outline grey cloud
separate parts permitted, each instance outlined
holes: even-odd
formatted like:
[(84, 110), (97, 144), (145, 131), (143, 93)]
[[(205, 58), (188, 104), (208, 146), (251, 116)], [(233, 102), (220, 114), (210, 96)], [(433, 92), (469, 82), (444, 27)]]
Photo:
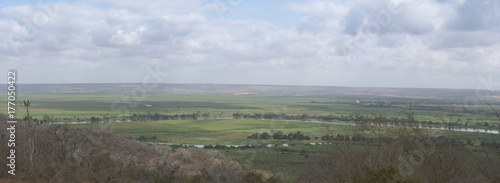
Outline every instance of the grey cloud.
[(102, 27), (95, 30), (90, 33), (92, 38), (92, 43), (98, 46), (108, 47), (111, 46), (110, 39), (114, 32), (113, 30), (109, 29), (109, 27)]
[(487, 29), (490, 30), (499, 30), (500, 26), (500, 2), (496, 0), (466, 0), (457, 10), (455, 17), (449, 21), (447, 26), (449, 30), (468, 31)]
[(407, 43), (409, 35), (404, 33), (395, 33), (393, 34), (388, 34), (380, 35), (380, 39), (378, 41), (378, 45), (383, 46), (381, 47), (391, 48), (400, 47)]
[(420, 16), (422, 14), (410, 12), (399, 14), (401, 15), (392, 15), (393, 21), (386, 27), (381, 28), (381, 33), (407, 33), (416, 35), (420, 35), (431, 32), (435, 29), (434, 25), (429, 21), (433, 20), (430, 17)]
[(344, 26), (344, 33), (346, 33), (352, 36), (356, 36), (358, 32), (358, 31), (363, 23), (363, 19), (368, 15), (366, 13), (357, 8), (353, 8), (349, 10), (349, 12), (344, 18), (342, 22)]
[[(169, 23), (164, 20), (160, 19), (151, 19), (153, 20), (147, 20), (142, 22), (146, 25), (146, 29), (141, 35), (142, 40), (144, 44), (157, 44), (164, 43), (169, 41), (173, 38), (171, 37), (175, 37), (179, 36), (182, 37), (186, 36), (189, 32), (189, 29), (180, 30), (176, 30), (175, 25), (171, 24), (169, 26)], [(180, 35), (175, 35), (178, 34)]]
[(488, 31), (470, 31), (466, 32), (462, 31), (444, 31), (442, 32), (436, 33), (428, 37), (426, 42), (431, 48), (435, 49), (458, 48), (483, 47), (488, 47), (496, 45), (500, 42), (500, 33), (496, 32)]
[[(343, 33), (353, 36), (356, 36), (360, 32), (366, 33), (368, 31), (375, 32), (376, 34), (401, 33), (406, 33), (420, 35), (434, 31), (436, 27), (434, 26), (432, 22), (436, 18), (438, 11), (430, 12), (425, 12), (428, 10), (424, 7), (421, 7), (422, 2), (412, 2), (402, 3), (398, 5), (394, 5), (392, 1), (386, 0), (380, 0), (376, 1), (353, 1), (348, 5), (342, 4), (337, 6), (344, 6), (348, 7), (347, 13), (338, 18)], [(337, 17), (327, 14), (315, 13), (311, 13), (299, 27), (299, 30), (307, 30), (310, 32), (316, 33), (322, 31), (336, 31), (330, 29), (332, 27), (324, 26), (326, 21), (333, 20), (337, 20)], [(304, 6), (301, 12), (308, 11), (310, 7)], [(331, 11), (335, 11), (333, 7)], [(317, 10), (320, 12), (325, 10)], [(322, 9), (329, 8), (328, 6)], [(336, 17), (333, 19), (330, 17)]]
[[(363, 48), (356, 48), (355, 59), (335, 53), (347, 43), (355, 41), (366, 22), (374, 21), (378, 12), (387, 8), (389, 0), (369, 1), (307, 1), (284, 6), (301, 15), (295, 28), (283, 27), (263, 18), (222, 18), (213, 16), (216, 11), (210, 1), (170, 1), (166, 2), (146, 1), (128, 1), (108, 0), (103, 7), (84, 1), (77, 1), (73, 3), (61, 4), (60, 9), (32, 39), (26, 40), (16, 37), (0, 37), (0, 56), (6, 59), (0, 63), (17, 63), (30, 71), (37, 70), (36, 65), (45, 64), (42, 68), (50, 72), (67, 74), (76, 73), (81, 74), (99, 72), (113, 74), (114, 78), (97, 75), (109, 82), (140, 82), (141, 74), (136, 73), (148, 65), (157, 63), (171, 74), (169, 82), (253, 83), (282, 84), (303, 84), (334, 85), (407, 86), (412, 83), (419, 87), (434, 86), (461, 87), (459, 82), (443, 85), (446, 78), (461, 77), (475, 77), (479, 72), (469, 72), (470, 68), (479, 69), (484, 67), (490, 70), (500, 69), (493, 59), (498, 55), (499, 35), (492, 23), (473, 24), (468, 22), (481, 17), (457, 2), (412, 1), (402, 13), (391, 15), (390, 25), (381, 28), (377, 34), (369, 37), (371, 43)], [(3, 8), (0, 14), (0, 34), (9, 35), (15, 22), (30, 17), (30, 9), (24, 6)], [(45, 76), (38, 77), (26, 76), (30, 82), (41, 82), (48, 79), (63, 82), (92, 82), (95, 76), (71, 76), (57, 80), (57, 76)], [(9, 39), (18, 39), (18, 55), (10, 51)], [(437, 80), (427, 86), (424, 80)], [(470, 14), (474, 17), (470, 20), (462, 17)], [(450, 67), (454, 71), (444, 71)]]

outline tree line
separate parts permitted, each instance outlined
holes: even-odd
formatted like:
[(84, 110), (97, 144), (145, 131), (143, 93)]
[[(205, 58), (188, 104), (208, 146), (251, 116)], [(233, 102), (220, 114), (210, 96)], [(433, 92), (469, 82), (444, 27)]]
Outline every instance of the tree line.
[[(350, 122), (357, 122), (365, 120), (365, 116), (363, 115), (352, 114), (348, 115), (332, 115), (334, 114), (324, 115), (308, 114), (306, 113), (293, 115), (295, 114), (277, 113), (270, 112), (262, 113), (242, 113), (238, 112), (232, 114), (233, 119), (249, 119), (272, 120), (289, 120), (312, 121), (316, 121), (333, 122), (337, 121)], [(198, 111), (193, 113), (175, 114), (163, 114), (158, 112), (152, 113), (150, 112), (146, 113), (132, 114), (128, 116), (121, 116), (119, 120), (126, 121), (128, 120), (133, 121), (167, 120), (186, 120), (209, 119), (215, 119), (219, 117), (224, 117), (224, 112), (213, 114), (206, 112), (203, 113)], [(451, 121), (447, 122), (443, 121), (421, 120), (417, 121), (421, 126), (431, 126), (460, 128), (467, 127), (479, 127), (493, 129), (500, 128), (500, 125), (496, 124), (490, 124), (487, 122), (473, 122), (468, 120), (464, 123), (460, 118), (456, 121)], [(405, 117), (391, 116), (378, 117), (387, 125), (404, 125), (416, 122)], [(93, 116), (90, 118), (90, 122), (94, 123), (101, 122), (107, 122), (111, 121), (110, 115), (106, 115), (101, 118)]]
[(307, 135), (307, 136), (303, 134), (303, 133), (299, 131), (295, 132), (296, 133), (291, 132), (287, 135), (281, 131), (276, 131), (278, 132), (274, 132), (271, 136), (268, 132), (264, 132), (260, 134), (258, 133), (257, 132), (247, 137), (247, 139), (260, 140), (266, 140), (270, 139), (281, 140), (300, 140), (298, 141), (305, 140), (311, 140), (311, 137)]

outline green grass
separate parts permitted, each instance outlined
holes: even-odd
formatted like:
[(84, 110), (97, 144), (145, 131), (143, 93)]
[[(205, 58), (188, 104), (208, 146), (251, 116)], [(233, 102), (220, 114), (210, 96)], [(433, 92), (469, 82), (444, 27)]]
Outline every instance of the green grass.
[[(90, 93), (58, 94), (21, 94), (17, 96), (16, 116), (22, 118), (27, 115), (25, 109), (22, 105), (22, 100), (31, 99), (31, 114), (33, 118), (41, 119), (46, 115), (54, 118), (58, 121), (88, 121), (93, 116), (101, 118), (106, 115), (116, 118), (125, 115), (151, 113), (181, 114), (185, 113), (206, 112), (213, 116), (222, 114), (227, 117), (236, 112), (247, 113), (264, 113), (268, 112), (281, 113), (292, 115), (306, 114), (313, 115), (340, 115), (361, 114), (384, 113), (390, 115), (400, 115), (405, 105), (396, 104), (391, 108), (359, 107), (349, 104), (331, 103), (335, 102), (353, 102), (357, 98), (303, 97), (280, 97), (258, 96), (215, 95), (205, 94), (172, 94), (150, 93), (141, 98), (134, 98), (128, 93), (119, 94), (113, 93)], [(417, 120), (452, 121), (459, 117), (463, 118), (462, 122), (465, 123), (465, 118), (470, 118), (473, 122), (498, 124), (498, 119), (494, 116), (489, 116), (478, 114), (456, 113), (450, 113), (442, 111), (414, 110)], [(449, 101), (433, 100), (423, 100), (423, 105), (453, 108)], [(0, 98), (0, 108), (6, 108), (6, 98)], [(488, 106), (480, 105), (470, 110), (481, 109), (491, 111)], [(388, 101), (413, 102), (400, 99), (384, 99)], [(324, 103), (310, 103), (311, 101), (322, 102)], [(500, 110), (497, 105), (495, 110)], [(456, 116), (449, 119), (450, 115)], [(376, 101), (380, 99), (372, 99)], [(153, 105), (148, 107), (145, 105)]]
[[(163, 142), (185, 144), (213, 144), (224, 145), (235, 144), (233, 145), (253, 143), (246, 137), (257, 132), (259, 133), (277, 131), (281, 130), (282, 132), (287, 133), (300, 131), (306, 135), (313, 137), (319, 137), (327, 133), (325, 126), (327, 126), (334, 130), (339, 132), (347, 130), (349, 127), (348, 125), (326, 124), (303, 122), (280, 121), (264, 120), (212, 120), (169, 120), (155, 121), (137, 122), (115, 123), (97, 123), (69, 125), (72, 128), (109, 129), (128, 137), (137, 138), (143, 135), (150, 137), (156, 135), (159, 142)], [(288, 143), (288, 141), (282, 140), (283, 143)]]
[[(357, 98), (305, 97), (237, 96), (233, 95), (187, 94), (172, 94), (148, 93), (142, 98), (135, 98), (126, 93), (120, 94), (113, 93), (67, 94), (19, 94), (17, 97), (16, 116), (22, 119), (26, 114), (26, 109), (21, 105), (23, 100), (29, 99), (31, 103), (30, 113), (33, 118), (41, 119), (47, 115), (59, 121), (88, 121), (91, 116), (99, 117), (108, 116), (118, 119), (122, 116), (145, 113), (187, 114), (198, 112), (206, 112), (212, 115), (230, 117), (234, 113), (264, 113), (269, 112), (293, 115), (307, 114), (312, 115), (342, 115), (383, 113), (389, 115), (403, 117), (402, 110), (403, 104), (398, 104), (390, 108), (361, 107), (333, 102), (353, 102)], [(307, 122), (240, 119), (208, 119), (204, 120), (171, 120), (117, 123), (100, 123), (69, 125), (70, 128), (108, 129), (129, 137), (136, 139), (141, 136), (151, 137), (156, 136), (156, 142), (163, 142), (177, 144), (230, 145), (285, 144), (296, 144), (296, 146), (263, 148), (239, 149), (225, 149), (219, 150), (232, 159), (260, 170), (268, 175), (272, 175), (272, 167), (280, 167), (280, 171), (286, 178), (295, 179), (306, 162), (313, 163), (317, 160), (328, 146), (312, 146), (303, 144), (311, 142), (322, 142), (321, 140), (299, 141), (277, 140), (248, 140), (246, 137), (254, 133), (271, 132), (280, 130), (286, 134), (299, 131), (313, 138), (322, 136), (329, 132), (327, 128), (341, 134), (351, 135), (350, 130), (353, 126), (347, 125), (312, 123)], [(456, 121), (457, 117), (448, 118), (449, 114), (460, 115), (464, 124), (467, 118), (472, 119), (472, 123), (485, 122), (498, 125), (498, 119), (493, 116), (461, 113), (455, 114), (441, 111), (419, 110), (414, 110), (416, 120), (449, 121)], [(487, 134), (481, 134), (461, 132), (450, 132), (433, 130), (429, 132), (434, 136), (456, 136), (466, 139), (471, 139), (477, 146), (481, 140), (492, 140), (498, 137)], [(427, 106), (453, 108), (449, 100), (435, 100), (428, 99), (417, 101), (428, 102)], [(0, 108), (6, 109), (6, 96), (0, 100)], [(401, 102), (413, 102), (408, 99), (383, 99)], [(474, 109), (492, 110), (487, 106), (482, 105)], [(374, 98), (369, 100), (377, 101), (381, 99)], [(311, 101), (321, 102), (323, 103), (311, 103)], [(115, 104), (122, 101), (122, 105)], [(495, 110), (500, 110), (497, 105)], [(306, 160), (305, 154), (309, 155)]]

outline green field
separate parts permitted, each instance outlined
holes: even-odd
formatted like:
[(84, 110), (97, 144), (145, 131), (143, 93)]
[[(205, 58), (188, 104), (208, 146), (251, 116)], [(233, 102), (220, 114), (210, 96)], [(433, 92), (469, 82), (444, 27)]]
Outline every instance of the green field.
[[(221, 119), (215, 120), (212, 119), (208, 120), (169, 120), (157, 121), (135, 122), (111, 123), (100, 123), (80, 124), (70, 125), (71, 128), (109, 129), (117, 132), (127, 137), (137, 138), (143, 135), (150, 137), (157, 136), (157, 142), (162, 142), (178, 144), (197, 144), (230, 145), (244, 145), (258, 142), (248, 140), (247, 136), (257, 132), (257, 133), (281, 131), (287, 133), (300, 131), (306, 135), (313, 137), (319, 137), (330, 132), (327, 130), (333, 130), (338, 133), (345, 133), (352, 126), (348, 125), (339, 125), (307, 122), (287, 121), (259, 120), (228, 120)], [(283, 143), (288, 143), (288, 140), (282, 140)], [(260, 141), (258, 143), (267, 143)]]
[[(404, 112), (412, 111), (417, 121), (452, 122), (462, 125), (468, 124), (467, 128), (477, 128), (498, 130), (500, 126), (495, 111), (500, 111), (500, 105), (497, 101), (465, 106), (462, 98), (422, 99), (399, 97), (387, 97), (348, 95), (337, 96), (323, 95), (299, 95), (295, 96), (281, 95), (242, 95), (214, 93), (171, 93), (151, 92), (137, 97), (128, 92), (48, 93), (29, 92), (17, 95), (15, 115), (19, 118), (26, 117), (26, 108), (22, 106), (23, 100), (31, 100), (30, 113), (31, 117), (46, 124), (53, 122), (88, 122), (97, 117), (99, 122), (67, 125), (73, 129), (87, 128), (99, 130), (111, 130), (131, 139), (135, 139), (143, 143), (166, 143), (177, 149), (181, 145), (251, 145), (251, 148), (226, 148), (219, 146), (218, 150), (239, 163), (253, 167), (269, 176), (278, 171), (284, 179), (295, 180), (305, 165), (316, 162), (340, 142), (320, 140), (323, 135), (330, 134), (353, 135), (354, 125), (312, 122), (324, 116), (344, 117), (352, 121), (334, 121), (341, 123), (352, 122), (356, 115), (369, 116), (383, 115), (403, 119), (407, 118)], [(499, 135), (433, 130), (426, 130), (429, 135), (434, 137), (445, 136), (470, 140), (477, 147), (483, 141), (493, 143)], [(311, 140), (251, 140), (246, 138), (255, 133), (261, 134), (265, 132), (272, 134), (280, 130), (286, 134), (299, 132), (311, 137)], [(302, 120), (294, 121), (279, 119), (236, 119), (233, 114), (277, 114), (285, 116), (308, 116)], [(161, 120), (151, 119), (155, 115), (185, 115), (196, 114), (194, 119), (189, 117)], [(357, 142), (347, 142), (354, 147), (363, 147), (365, 143)], [(6, 101), (0, 101), (0, 108), (6, 108)], [(316, 145), (325, 142), (331, 143), (334, 145)], [(132, 119), (132, 122), (108, 122), (111, 121), (126, 121)], [(277, 145), (267, 148), (268, 143)]]
[[(168, 114), (179, 114), (208, 113), (210, 118), (232, 117), (232, 114), (237, 112), (250, 114), (271, 112), (279, 114), (296, 115), (306, 114), (312, 116), (316, 115), (321, 116), (331, 115), (342, 116), (361, 114), (362, 115), (370, 115), (374, 113), (382, 113), (393, 116), (402, 116), (403, 107), (407, 107), (412, 104), (418, 106), (412, 108), (418, 120), (438, 122), (457, 122), (464, 123), (469, 119), (472, 124), (482, 124), (487, 123), (498, 127), (498, 121), (493, 111), (500, 111), (500, 105), (489, 106), (485, 104), (470, 106), (463, 111), (464, 107), (458, 104), (462, 101), (438, 100), (425, 99), (419, 100), (393, 98), (395, 99), (384, 99), (362, 100), (366, 105), (354, 105), (357, 98), (314, 97), (308, 96), (299, 97), (281, 96), (245, 96), (210, 94), (166, 94), (152, 93), (139, 98), (134, 98), (128, 94), (106, 93), (74, 94), (64, 93), (60, 94), (50, 93), (30, 93), (17, 96), (16, 116), (21, 118), (27, 115), (22, 106), (22, 101), (29, 99), (31, 103), (31, 117), (42, 121), (46, 114), (51, 120), (60, 122), (87, 121), (92, 117), (111, 120), (121, 120), (125, 116), (136, 114), (151, 114), (155, 113)], [(379, 101), (395, 103), (388, 106), (379, 107), (367, 105)], [(0, 108), (6, 108), (6, 102), (0, 102)], [(489, 113), (484, 115), (480, 112), (485, 111)], [(458, 103), (453, 105), (449, 103)]]

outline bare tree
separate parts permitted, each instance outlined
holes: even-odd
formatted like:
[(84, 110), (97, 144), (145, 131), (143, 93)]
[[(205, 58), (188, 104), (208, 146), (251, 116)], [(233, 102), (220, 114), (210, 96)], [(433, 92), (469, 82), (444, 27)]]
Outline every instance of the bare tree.
[(28, 151), (29, 152), (29, 156), (31, 168), (32, 172), (34, 167), (33, 162), (33, 155), (35, 151), (35, 145), (33, 139), (33, 135), (34, 131), (32, 129), (31, 118), (29, 112), (29, 110), (31, 103), (28, 98), (28, 100), (27, 101), (23, 101), (24, 107), (26, 108), (27, 112), (27, 116), (28, 124), (27, 128), (28, 134), (28, 139), (30, 147)]
[(450, 130), (438, 137), (432, 135), (429, 130), (422, 129), (412, 112), (404, 111), (406, 119), (404, 124), (396, 125), (388, 125), (383, 115), (363, 116), (352, 126), (351, 133), (356, 137), (356, 141), (335, 143), (314, 166), (310, 166), (300, 178), (299, 181), (310, 182), (498, 182), (500, 178), (500, 156), (493, 156), (497, 154), (498, 146), (493, 144), (496, 135), (492, 135), (493, 142), (487, 143), (482, 147), (474, 147), (465, 146), (464, 140), (455, 132)]

